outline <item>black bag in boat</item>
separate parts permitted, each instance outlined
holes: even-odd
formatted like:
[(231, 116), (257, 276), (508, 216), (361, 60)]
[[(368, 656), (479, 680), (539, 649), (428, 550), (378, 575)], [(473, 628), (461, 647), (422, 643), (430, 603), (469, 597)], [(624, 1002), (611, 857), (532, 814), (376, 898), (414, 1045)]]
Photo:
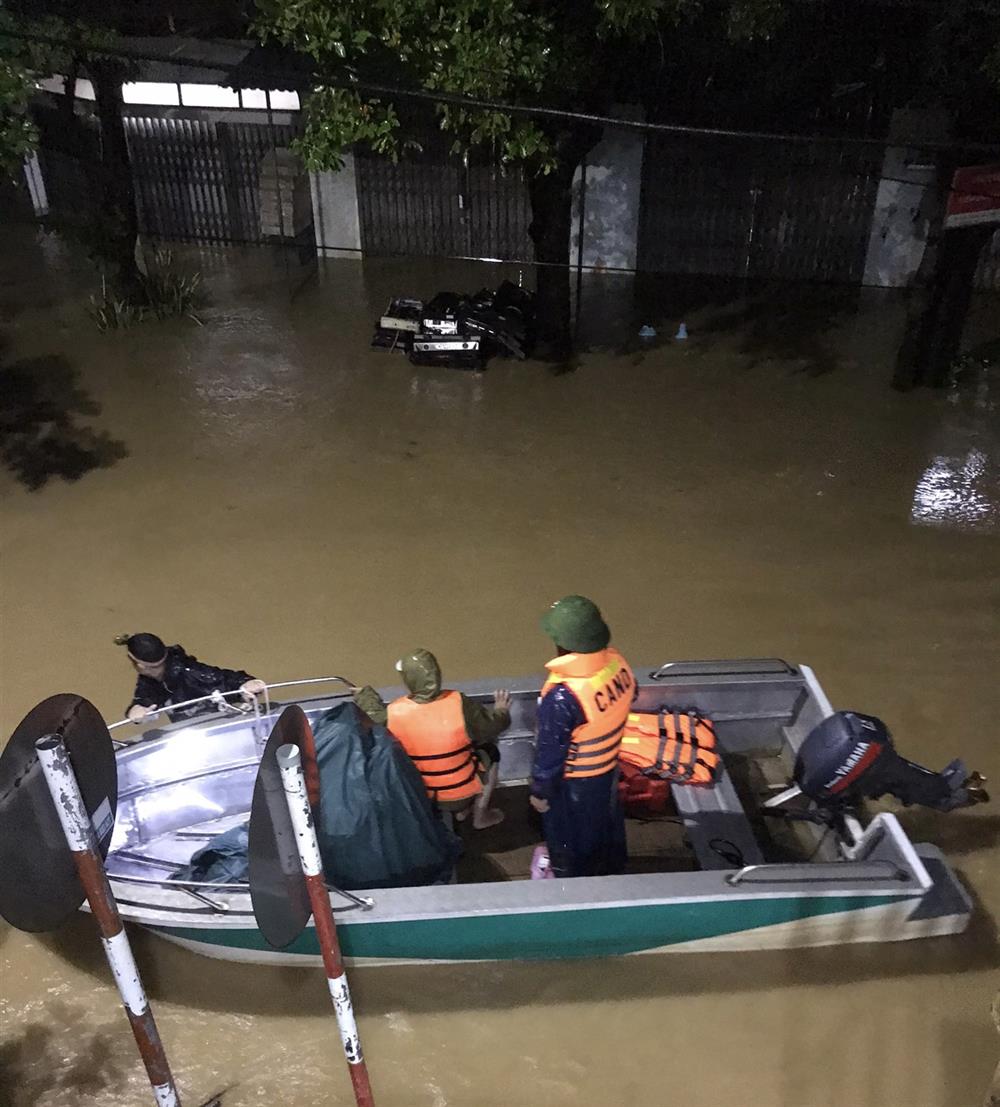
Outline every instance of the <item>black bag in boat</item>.
[(321, 792), (317, 832), (326, 878), (333, 885), (351, 889), (426, 885), (448, 880), (461, 850), (461, 840), (445, 827), (434, 811), (420, 774), (402, 747), (386, 728), (375, 724), (350, 701), (332, 708), (316, 721), (314, 731)]

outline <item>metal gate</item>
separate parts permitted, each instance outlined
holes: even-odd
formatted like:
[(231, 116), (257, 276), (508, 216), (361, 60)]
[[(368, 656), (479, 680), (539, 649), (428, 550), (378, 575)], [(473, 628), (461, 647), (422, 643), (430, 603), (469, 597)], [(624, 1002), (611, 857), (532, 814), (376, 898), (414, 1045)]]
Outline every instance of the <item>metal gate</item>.
[(862, 279), (883, 151), (810, 145), (806, 143), (762, 144), (739, 139), (659, 136), (647, 138), (644, 161), (637, 264), (640, 271), (859, 283)]
[(261, 194), (268, 182), (294, 190), (294, 183), (265, 168), (276, 152), (286, 151), (296, 132), (291, 126), (209, 121), (192, 118), (165, 118), (133, 115), (125, 117), (141, 233), (155, 238), (212, 243), (256, 243), (268, 239), (261, 222)]
[(355, 160), (362, 250), (366, 253), (467, 257), (530, 261), (534, 252), (528, 233), (530, 203), (524, 170), (518, 166), (502, 167), (473, 152), (464, 160), (449, 152), (447, 139), (437, 133), (426, 134), (418, 151), (404, 153), (396, 163), (386, 157), (358, 150)]

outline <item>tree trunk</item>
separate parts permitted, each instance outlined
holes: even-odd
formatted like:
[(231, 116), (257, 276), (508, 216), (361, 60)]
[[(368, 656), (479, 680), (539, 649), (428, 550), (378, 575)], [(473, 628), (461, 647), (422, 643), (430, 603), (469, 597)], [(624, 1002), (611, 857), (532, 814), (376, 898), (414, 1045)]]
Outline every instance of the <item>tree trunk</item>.
[(973, 292), (973, 281), (981, 251), (996, 229), (991, 225), (980, 225), (944, 230), (944, 224), (951, 179), (957, 162), (950, 157), (941, 162), (935, 186), (936, 193), (925, 251), (907, 302), (904, 336), (898, 350), (892, 382), (894, 388), (905, 391), (922, 386), (943, 387), (947, 382), (950, 366), (960, 350), (961, 339)]
[(101, 136), (100, 213), (94, 252), (105, 265), (116, 294), (132, 304), (143, 304), (148, 299), (136, 259), (138, 228), (132, 173), (123, 120), (122, 84), (125, 74), (122, 64), (112, 59), (101, 59), (88, 64), (93, 83)]
[(995, 228), (991, 225), (975, 225), (945, 231), (922, 331), (924, 338), (921, 382), (934, 387), (944, 387), (948, 382), (951, 366), (960, 351), (962, 337), (972, 298), (974, 277), (983, 248), (992, 237)]
[(587, 125), (562, 132), (552, 140), (558, 161), (549, 173), (535, 172), (528, 180), (532, 217), (529, 232), (535, 247), (536, 275), (536, 337), (535, 356), (544, 360), (564, 362), (571, 356), (573, 348), (570, 312), (570, 272), (569, 255), (572, 215), (572, 185), (576, 170), (586, 155), (601, 138), (601, 128)]
[(59, 112), (68, 129), (75, 121), (75, 90), (79, 68), (79, 60), (75, 55), (71, 61), (63, 81), (63, 93), (58, 105)]
[(536, 175), (528, 180), (533, 219), (528, 229), (535, 247), (536, 275), (536, 335), (535, 356), (545, 360), (560, 362), (569, 358), (572, 352), (569, 269), (569, 252), (572, 210), (572, 183), (577, 164), (561, 163), (549, 173)]
[(944, 235), (943, 222), (954, 164), (951, 159), (944, 159), (939, 163), (935, 181), (933, 201), (930, 205), (928, 231), (923, 254), (912, 284), (906, 295), (906, 310), (903, 335), (897, 354), (892, 381), (893, 388), (903, 391), (907, 391), (924, 383), (925, 365), (924, 361), (931, 320), (929, 310), (931, 295)]

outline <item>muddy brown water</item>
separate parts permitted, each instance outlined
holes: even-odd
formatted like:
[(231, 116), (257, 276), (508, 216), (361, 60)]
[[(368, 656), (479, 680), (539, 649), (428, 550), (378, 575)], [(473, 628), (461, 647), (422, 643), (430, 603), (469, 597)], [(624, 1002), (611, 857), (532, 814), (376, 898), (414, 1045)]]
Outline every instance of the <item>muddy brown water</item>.
[[(548, 653), (536, 620), (555, 596), (578, 590), (599, 599), (623, 651), (636, 661), (774, 654), (813, 665), (835, 704), (882, 715), (907, 755), (938, 768), (958, 754), (1000, 783), (1000, 441), (996, 386), (983, 379), (960, 393), (899, 395), (885, 387), (900, 316), (892, 297), (862, 296), (852, 312), (822, 321), (794, 310), (728, 320), (688, 305), (691, 341), (584, 354), (577, 372), (556, 377), (538, 365), (494, 362), (485, 374), (411, 368), (402, 358), (368, 350), (371, 320), (391, 294), (473, 286), (496, 279), (495, 269), (412, 261), (329, 262), (312, 278), (293, 255), (230, 251), (200, 256), (213, 296), (200, 325), (182, 320), (101, 337), (83, 319), (85, 268), (56, 243), (11, 230), (0, 270), (4, 361), (49, 384), (56, 407), (76, 407), (65, 424), (108, 434), (107, 467), (32, 491), (3, 471), (1, 726), (5, 736), (37, 700), (59, 690), (83, 693), (115, 720), (128, 700), (129, 672), (112, 636), (149, 628), (209, 659), (277, 680), (336, 672), (387, 683), (395, 657), (416, 644), (435, 649), (452, 679), (538, 670)], [(996, 919), (1000, 911), (1000, 807), (950, 815), (904, 812), (910, 833), (943, 846), (978, 902), (965, 935), (903, 944), (770, 953), (355, 971), (351, 984), (380, 1105), (629, 1105), (962, 1106), (982, 1102), (998, 1053), (989, 1007), (997, 985)], [(225, 1088), (224, 1106), (349, 1104), (351, 1095), (322, 978), (311, 972), (211, 962), (136, 932), (135, 946), (184, 1097), (190, 1106)], [(139, 1107), (150, 1098), (89, 921), (82, 916), (55, 935), (35, 937), (1, 929), (0, 1102), (12, 1107)], [(976, 334), (996, 333), (997, 300), (977, 304)], [(602, 288), (590, 285), (587, 322), (600, 322)], [(671, 334), (677, 321), (663, 302), (655, 324)]]

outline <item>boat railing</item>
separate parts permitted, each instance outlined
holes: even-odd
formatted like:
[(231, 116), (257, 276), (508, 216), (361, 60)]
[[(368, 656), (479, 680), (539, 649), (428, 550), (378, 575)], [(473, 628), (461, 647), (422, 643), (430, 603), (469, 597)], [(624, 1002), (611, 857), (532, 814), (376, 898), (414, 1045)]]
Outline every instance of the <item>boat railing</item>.
[[(155, 887), (187, 894), (219, 911), (226, 912), (230, 910), (229, 904), (211, 900), (197, 889), (205, 889), (219, 893), (224, 892), (247, 895), (251, 894), (249, 883), (230, 883), (184, 880), (167, 877), (141, 877), (108, 870), (109, 880), (138, 885)], [(327, 884), (328, 891), (348, 901), (351, 906), (338, 908), (338, 910), (350, 910), (356, 908), (369, 911), (376, 904), (372, 897), (358, 896), (347, 890)]]
[(725, 877), (726, 882), (731, 886), (772, 883), (882, 883), (894, 881), (904, 883), (915, 879), (914, 874), (892, 860), (853, 862), (762, 864), (747, 865)]
[(667, 661), (649, 673), (649, 678), (658, 681), (674, 677), (690, 678), (695, 677), (796, 676), (797, 669), (782, 658), (739, 658), (737, 659), (714, 659), (675, 661)]
[[(254, 715), (254, 734), (261, 739), (268, 737), (262, 721), (270, 717), (272, 710), (270, 690), (319, 684), (340, 683), (353, 690), (356, 684), (344, 677), (335, 675), (318, 678), (307, 678), (265, 684), (262, 693), (245, 692), (239, 689), (227, 692), (215, 691), (208, 695), (150, 709), (140, 722), (154, 719), (163, 714), (202, 704), (213, 706), (220, 715), (241, 716)], [(126, 718), (108, 725), (109, 731), (136, 723)], [(133, 741), (115, 740), (115, 747), (119, 749), (142, 742), (141, 736)], [(229, 698), (239, 698), (240, 703), (229, 703)]]

